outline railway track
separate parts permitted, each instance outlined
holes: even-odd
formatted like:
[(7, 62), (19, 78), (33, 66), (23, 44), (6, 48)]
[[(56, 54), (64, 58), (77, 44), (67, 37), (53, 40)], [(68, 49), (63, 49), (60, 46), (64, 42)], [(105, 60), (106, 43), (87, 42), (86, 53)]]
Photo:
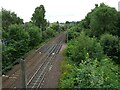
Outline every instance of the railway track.
[[(27, 69), (26, 73), (27, 75), (27, 87), (30, 88), (38, 88), (38, 86), (41, 87), (42, 83), (43, 80), (44, 82), (44, 78), (47, 73), (50, 69), (53, 61), (56, 56), (56, 55), (59, 51), (65, 38), (65, 36), (61, 34), (62, 35), (60, 35), (51, 42), (50, 42), (47, 44), (42, 46), (41, 48), (37, 49), (35, 53), (33, 53), (35, 54), (30, 57), (32, 58), (28, 58), (31, 60), (26, 60), (27, 64), (26, 62), (27, 66), (26, 67)], [(5, 85), (8, 87), (2, 87), (5, 88), (20, 88), (20, 76), (19, 67), (14, 73), (14, 75), (10, 77), (16, 77), (14, 78), (10, 78), (12, 79), (8, 78), (11, 79), (6, 82), (9, 84)], [(34, 62), (30, 59), (34, 59), (35, 60)], [(32, 68), (30, 68), (28, 67), (32, 66)], [(39, 82), (39, 86), (38, 84)], [(33, 72), (34, 71), (36, 72)]]
[[(11, 75), (7, 76), (6, 79), (4, 79), (2, 80), (3, 84), (4, 87), (2, 88), (11, 88), (15, 87), (16, 81), (17, 80), (21, 81), (20, 80), (19, 76), (20, 78), (20, 64), (14, 71)], [(28, 70), (29, 68), (32, 64), (34, 64), (32, 65), (37, 64), (35, 63), (38, 58), (42, 56), (43, 55), (38, 53), (41, 51), (43, 52), (44, 50), (45, 52), (44, 48), (45, 46), (45, 50), (47, 45), (46, 44), (44, 45), (36, 50), (36, 51), (33, 55), (29, 57), (29, 59), (26, 59), (27, 66)], [(33, 62), (32, 59), (36, 60)], [(4, 82), (7, 82), (7, 84), (5, 83), (4, 85)], [(50, 45), (50, 42), (47, 44)], [(30, 57), (31, 57), (32, 58), (30, 58)], [(9, 80), (8, 81), (8, 79), (9, 79)], [(17, 81), (17, 83), (18, 83), (18, 82)]]
[(45, 76), (47, 73), (51, 68), (52, 64), (54, 60), (54, 59), (58, 53), (62, 45), (60, 45), (61, 41), (59, 44), (55, 44), (54, 47), (45, 59), (44, 61), (40, 66), (36, 72), (27, 84), (27, 87), (30, 88), (41, 88), (42, 83), (44, 80)]

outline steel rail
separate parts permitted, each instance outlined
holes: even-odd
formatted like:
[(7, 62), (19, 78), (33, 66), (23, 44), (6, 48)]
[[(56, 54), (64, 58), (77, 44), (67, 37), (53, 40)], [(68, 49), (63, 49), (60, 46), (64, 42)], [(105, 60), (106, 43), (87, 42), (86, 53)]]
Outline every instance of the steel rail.
[[(42, 65), (38, 69), (35, 74), (33, 75), (33, 77), (30, 79), (30, 81), (26, 84), (29, 85), (30, 83), (33, 80), (33, 82), (34, 82), (34, 79), (33, 79), (38, 73), (39, 77), (37, 78), (37, 80), (35, 80), (35, 83), (33, 83), (33, 85), (32, 88), (34, 88), (39, 80), (40, 80), (40, 78), (43, 78), (41, 79), (41, 83), (45, 76), (49, 68), (49, 64), (51, 64), (52, 63), (52, 61), (54, 59), (54, 56), (56, 56), (56, 55), (52, 55), (53, 54), (53, 51), (54, 51), (54, 53), (56, 53), (57, 54), (59, 51), (62, 45), (57, 44), (57, 46), (55, 47), (55, 51), (54, 51), (54, 48), (53, 51), (50, 52), (49, 56), (51, 55), (51, 57), (49, 57), (50, 58), (50, 60), (48, 60), (49, 62), (47, 62), (47, 60), (44, 61), (44, 63), (42, 63)], [(39, 72), (42, 67), (45, 64), (45, 62), (47, 62), (44, 68), (43, 68), (43, 71), (41, 72), (39, 76)], [(37, 88), (39, 87), (40, 83), (39, 83)], [(47, 57), (46, 59), (48, 59)], [(48, 66), (48, 69), (47, 69)], [(44, 72), (45, 72), (45, 75)], [(43, 74), (43, 77), (42, 77)], [(30, 87), (30, 86), (27, 86)], [(58, 48), (57, 48), (58, 47)], [(47, 69), (47, 70), (46, 69)], [(46, 71), (45, 70), (46, 70)]]

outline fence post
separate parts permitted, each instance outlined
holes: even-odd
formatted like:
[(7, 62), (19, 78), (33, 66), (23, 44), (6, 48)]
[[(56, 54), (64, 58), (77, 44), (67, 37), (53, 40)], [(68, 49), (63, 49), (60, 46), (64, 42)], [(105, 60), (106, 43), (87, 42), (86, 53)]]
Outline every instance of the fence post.
[(26, 79), (25, 66), (25, 60), (21, 59), (20, 61), (21, 69), (21, 73), (20, 71), (21, 77), (21, 88), (26, 88)]

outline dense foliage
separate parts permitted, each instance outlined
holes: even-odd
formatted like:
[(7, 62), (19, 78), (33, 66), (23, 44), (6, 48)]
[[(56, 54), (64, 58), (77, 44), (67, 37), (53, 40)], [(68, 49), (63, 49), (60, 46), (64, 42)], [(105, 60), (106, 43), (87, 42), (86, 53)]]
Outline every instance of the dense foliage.
[(1, 10), (0, 15), (2, 15), (2, 26), (3, 26), (0, 30), (1, 33), (2, 31), (2, 67), (3, 71), (1, 72), (5, 73), (7, 70), (11, 69), (14, 64), (19, 63), (19, 58), (24, 58), (26, 53), (27, 53), (31, 50), (37, 47), (41, 44), (48, 40), (49, 39), (53, 37), (59, 33), (59, 32), (62, 28), (60, 27), (59, 22), (53, 23), (52, 24), (48, 22), (47, 21), (45, 18), (45, 9), (43, 5), (41, 5), (35, 9), (35, 12), (34, 12), (30, 22), (23, 23), (23, 20), (14, 13), (15, 12), (8, 11), (4, 9)]
[(86, 56), (86, 60), (80, 63), (79, 66), (76, 67), (73, 63), (75, 62), (72, 62), (72, 64), (67, 62), (63, 62), (62, 69), (62, 74), (59, 85), (60, 88), (120, 88), (119, 84), (120, 84), (119, 80), (120, 76), (120, 72), (118, 72), (118, 66), (114, 65), (109, 58), (105, 58), (101, 59), (100, 63), (97, 59), (94, 59), (94, 60)]
[(29, 46), (31, 49), (38, 45), (39, 45), (42, 40), (42, 33), (41, 29), (36, 26), (35, 25), (31, 23), (27, 23), (25, 26), (25, 30), (28, 32), (30, 37)]
[(13, 12), (9, 11), (8, 11), (2, 8), (1, 12), (2, 14), (2, 28), (5, 30), (7, 30), (9, 26), (9, 25), (14, 24), (23, 24), (23, 19), (22, 19), (17, 16), (18, 15)]
[(98, 37), (102, 34), (106, 32), (112, 33), (113, 34), (117, 34), (117, 30), (115, 26), (116, 26), (117, 16), (117, 11), (115, 9), (108, 6), (102, 3), (98, 8), (97, 6), (91, 14), (90, 21), (90, 29), (92, 29), (92, 33), (93, 35)]
[(65, 60), (67, 61), (63, 61), (62, 66), (62, 73), (59, 85), (60, 88), (76, 88), (74, 87), (81, 88), (120, 88), (119, 85), (120, 84), (119, 79), (120, 78), (119, 65), (115, 64), (113, 61), (113, 59), (111, 59), (103, 53), (103, 49), (101, 45), (95, 38), (91, 38), (83, 34), (83, 32), (81, 32), (80, 36), (75, 40), (74, 41), (70, 41), (67, 48), (66, 49), (64, 55), (65, 53)]
[(3, 68), (7, 66), (6, 65), (12, 64), (15, 60), (23, 55), (24, 55), (24, 52), (25, 54), (28, 50), (29, 36), (28, 32), (27, 32), (24, 30), (22, 25), (18, 25), (16, 24), (14, 25), (10, 25), (8, 31), (8, 35), (9, 37), (5, 40), (4, 40), (3, 44), (3, 48), (2, 52), (3, 50), (2, 55), (3, 55), (2, 58), (3, 66), (2, 64)]
[(70, 60), (75, 61), (79, 63), (83, 60), (85, 60), (86, 56), (85, 57), (86, 53), (88, 53), (90, 58), (94, 58), (95, 59), (96, 58), (100, 60), (103, 56), (103, 52), (102, 47), (100, 44), (100, 42), (99, 44), (95, 38), (91, 38), (87, 36), (86, 36), (82, 31), (80, 35), (75, 41), (71, 41), (68, 45), (68, 48), (66, 50), (66, 56), (68, 56)]
[(120, 52), (120, 46), (119, 45), (120, 43), (117, 36), (114, 36), (110, 34), (103, 34), (102, 36), (101, 34), (100, 43), (102, 46), (104, 50), (104, 53), (108, 55), (107, 56), (111, 57), (114, 61), (115, 59), (115, 62), (120, 64), (119, 56)]
[(120, 74), (119, 70), (120, 64), (119, 56), (120, 52), (120, 43), (119, 39), (120, 39), (119, 35), (120, 25), (119, 27), (120, 21), (120, 13), (118, 12), (113, 8), (108, 6), (103, 3), (101, 3), (99, 7), (97, 3), (94, 9), (86, 15), (85, 19), (84, 19), (79, 22), (66, 22), (65, 25), (68, 35), (68, 41), (67, 45), (68, 45), (64, 52), (65, 59), (61, 64), (61, 70), (62, 74), (59, 83), (59, 87), (62, 88), (108, 88), (115, 89), (115, 88), (119, 89), (120, 87), (120, 80), (119, 82)]
[(72, 22), (66, 21), (65, 26), (61, 27), (59, 23), (60, 22), (52, 23), (52, 24), (48, 22), (45, 18), (45, 9), (43, 5), (36, 7), (34, 13), (32, 14), (31, 21), (29, 22), (23, 23), (23, 20), (14, 13), (15, 12), (8, 11), (4, 9), (0, 12), (0, 17), (2, 14), (2, 22), (3, 28), (0, 28), (0, 35), (2, 31), (2, 66), (3, 72), (9, 69), (15, 64), (18, 59), (22, 57), (28, 52), (38, 46), (42, 43), (58, 34), (63, 28), (63, 30), (67, 30), (68, 42), (68, 46), (65, 50), (64, 53), (65, 59), (61, 64), (61, 70), (62, 74), (60, 79), (59, 86), (61, 88), (120, 88), (120, 80), (119, 82), (120, 74), (119, 70), (120, 64), (119, 56), (120, 54), (120, 32), (119, 34), (120, 26), (120, 12), (119, 12), (114, 8), (108, 6), (103, 3), (99, 4), (101, 5), (96, 4), (94, 9), (93, 9), (86, 15), (85, 19), (84, 19), (79, 22)]

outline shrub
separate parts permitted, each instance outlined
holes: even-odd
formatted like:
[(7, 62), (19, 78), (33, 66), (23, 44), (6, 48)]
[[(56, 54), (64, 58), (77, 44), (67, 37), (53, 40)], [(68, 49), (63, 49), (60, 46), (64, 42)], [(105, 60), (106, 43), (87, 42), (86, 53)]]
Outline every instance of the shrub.
[(42, 40), (42, 34), (41, 29), (34, 25), (35, 24), (28, 23), (25, 28), (28, 33), (29, 33), (30, 39), (29, 47), (32, 49), (33, 48), (40, 44), (40, 43)]
[(48, 27), (45, 32), (47, 34), (47, 38), (54, 37), (55, 36), (56, 30), (55, 30), (50, 27)]
[(103, 48), (105, 54), (107, 54), (107, 56), (108, 56), (114, 60), (116, 61), (114, 62), (120, 63), (120, 60), (118, 59), (120, 51), (118, 50), (120, 50), (119, 41), (117, 36), (114, 36), (110, 34), (104, 34), (101, 36), (100, 43)]
[[(12, 24), (14, 25), (10, 25), (9, 28), (9, 32), (8, 30), (9, 35), (8, 46), (13, 46), (15, 48), (16, 52), (15, 51), (13, 55), (18, 56), (24, 55), (24, 53), (26, 53), (28, 49), (29, 40), (29, 36), (28, 31), (27, 33), (22, 25)], [(16, 55), (17, 54), (19, 55)]]
[(29, 36), (28, 32), (25, 31), (22, 25), (13, 24), (9, 26), (7, 38), (5, 41), (6, 42), (2, 44), (2, 67), (3, 69), (10, 65), (12, 65), (12, 63), (26, 53), (28, 49), (29, 40)]
[(82, 63), (81, 63), (76, 72), (77, 72), (77, 78), (78, 86), (82, 88), (120, 88), (119, 85), (120, 83), (118, 79), (120, 77), (120, 73), (118, 71), (118, 67), (117, 65), (113, 65), (113, 64), (109, 58), (103, 58), (99, 63), (98, 60), (93, 60), (89, 59), (86, 61)]
[(72, 41), (68, 44), (68, 48), (66, 50), (66, 54), (70, 59), (79, 63), (82, 61), (80, 60), (85, 60), (86, 56), (84, 56), (88, 53), (90, 58), (97, 58), (99, 61), (103, 56), (103, 51), (101, 46), (100, 43), (99, 44), (95, 38), (91, 38), (87, 36), (82, 32), (78, 38), (76, 39), (78, 40)]
[(68, 40), (70, 40), (74, 39), (79, 36), (79, 33), (74, 30), (75, 29), (70, 28), (67, 32), (68, 32)]
[[(114, 63), (110, 61), (112, 60), (107, 57), (105, 57), (100, 61), (99, 61), (96, 59), (94, 59), (94, 60), (87, 57), (86, 61), (82, 61), (82, 63), (80, 63), (78, 67), (74, 66), (71, 63), (70, 66), (72, 65), (72, 70), (68, 72), (69, 74), (64, 75), (64, 78), (61, 78), (59, 83), (59, 87), (62, 88), (76, 88), (74, 87), (81, 88), (102, 88), (100, 89), (105, 88), (120, 88), (120, 83), (118, 79), (120, 78), (120, 74), (118, 66), (113, 64)], [(67, 63), (63, 65), (65, 66), (63, 67), (66, 67), (67, 69), (68, 63)], [(64, 73), (65, 72), (62, 72), (62, 76)]]
[[(74, 85), (74, 75), (76, 74), (73, 74), (73, 70), (74, 66), (67, 62), (69, 61), (65, 60), (61, 62), (61, 73), (62, 73), (59, 83), (59, 87), (62, 88), (69, 88), (67, 87), (72, 88)], [(68, 82), (69, 82), (69, 83), (68, 84)]]

